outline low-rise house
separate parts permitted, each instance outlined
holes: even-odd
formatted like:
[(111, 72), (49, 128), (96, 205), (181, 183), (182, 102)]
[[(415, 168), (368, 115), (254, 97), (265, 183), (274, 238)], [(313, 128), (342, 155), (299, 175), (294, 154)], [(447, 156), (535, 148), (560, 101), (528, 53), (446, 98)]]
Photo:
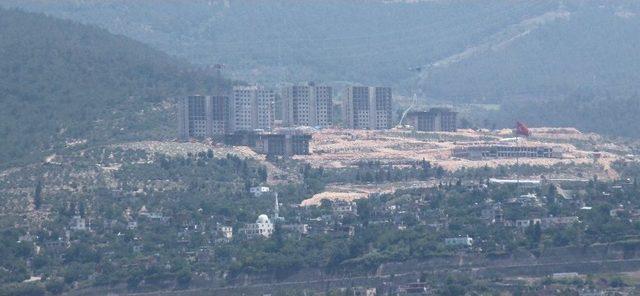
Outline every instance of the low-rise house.
[(629, 212), (630, 220), (634, 222), (640, 220), (640, 209), (631, 209), (633, 210), (629, 210)]
[(535, 194), (531, 193), (523, 195), (522, 195), (518, 197), (509, 199), (508, 202), (514, 204), (518, 204), (522, 206), (537, 207), (541, 207), (542, 205), (539, 199)]
[(216, 228), (216, 236), (219, 238), (224, 239), (230, 241), (233, 237), (233, 228), (232, 226), (218, 225)]
[(431, 290), (427, 283), (424, 283), (418, 282), (416, 283), (411, 283), (404, 285), (400, 285), (399, 290), (400, 294), (409, 295), (428, 295)]
[(357, 207), (355, 202), (352, 202), (336, 200), (337, 201), (333, 201), (331, 205), (333, 214), (338, 216), (353, 215), (357, 215)]
[(552, 278), (556, 280), (560, 280), (573, 279), (580, 278), (580, 274), (579, 274), (575, 272), (566, 272), (564, 273), (554, 273), (552, 274)]
[(64, 252), (68, 245), (65, 241), (61, 240), (56, 240), (58, 241), (48, 241), (44, 243), (44, 247), (46, 251), (55, 254), (60, 254)]
[(80, 216), (78, 215), (72, 217), (69, 228), (74, 231), (85, 231), (88, 229), (86, 225), (86, 220)]
[(259, 197), (270, 192), (270, 188), (265, 186), (257, 186), (255, 187), (251, 187), (250, 189), (250, 193), (255, 197)]
[(515, 221), (515, 225), (518, 229), (519, 228), (523, 229), (536, 224), (541, 224), (541, 219), (537, 218), (532, 218), (534, 219), (523, 219), (517, 220)]
[(559, 227), (573, 224), (577, 222), (579, 222), (579, 218), (576, 216), (567, 216), (565, 217), (554, 217), (542, 218), (541, 221), (541, 228), (545, 229), (555, 227)]
[(212, 261), (214, 256), (214, 252), (211, 248), (204, 246), (199, 248), (197, 252), (195, 254), (195, 259), (197, 262), (204, 263), (208, 263)]
[(490, 184), (505, 185), (517, 185), (522, 188), (526, 187), (527, 188), (536, 188), (540, 187), (542, 181), (538, 180), (532, 180), (510, 179), (504, 179), (490, 178), (489, 181)]
[(25, 233), (27, 234), (21, 235), (19, 236), (18, 241), (19, 242), (33, 242), (36, 238), (37, 237), (33, 235), (29, 232)]
[(331, 230), (331, 234), (337, 237), (353, 237), (355, 234), (355, 226), (351, 225), (346, 225), (338, 224), (340, 225), (335, 225), (335, 227)]
[(117, 219), (104, 219), (102, 225), (103, 229), (114, 229), (118, 227), (120, 223), (119, 222)]
[(445, 238), (445, 245), (448, 246), (462, 246), (471, 247), (473, 244), (473, 238), (472, 238), (468, 236), (464, 236), (466, 237), (461, 237)]
[(285, 224), (287, 225), (282, 225), (282, 230), (289, 232), (293, 232), (302, 235), (307, 235), (309, 231), (308, 228), (308, 224)]
[(502, 208), (500, 204), (499, 203), (497, 204), (491, 205), (491, 207), (482, 210), (481, 213), (481, 218), (486, 221), (487, 221), (488, 224), (500, 224), (504, 222), (504, 213)]
[(354, 287), (353, 290), (353, 295), (358, 296), (375, 296), (377, 295), (376, 290), (376, 288), (362, 287)]
[(138, 225), (139, 224), (135, 221), (129, 221), (127, 224), (127, 229), (129, 230), (133, 230), (137, 229)]
[(540, 224), (541, 229), (546, 229), (556, 227), (560, 227), (573, 224), (574, 223), (579, 222), (579, 218), (576, 216), (569, 216), (565, 217), (557, 217), (537, 218), (517, 220), (515, 222), (515, 227), (523, 229), (536, 224)]
[(165, 216), (160, 212), (150, 212), (146, 211), (146, 207), (145, 209), (143, 205), (144, 212), (139, 212), (139, 216), (150, 220), (155, 222), (168, 223), (170, 219), (170, 218)]

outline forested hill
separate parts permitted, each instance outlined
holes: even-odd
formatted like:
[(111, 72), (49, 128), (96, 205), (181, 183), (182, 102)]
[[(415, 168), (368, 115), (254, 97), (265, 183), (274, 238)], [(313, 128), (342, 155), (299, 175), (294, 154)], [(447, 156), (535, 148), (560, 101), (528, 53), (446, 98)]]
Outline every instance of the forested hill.
[(131, 39), (114, 35), (103, 29), (37, 14), (0, 8), (0, 168), (28, 160), (40, 159), (46, 153), (52, 153), (61, 148), (87, 140), (86, 146), (134, 137), (144, 137), (172, 127), (173, 123), (166, 118), (165, 112), (155, 112), (167, 97), (220, 86), (224, 84), (219, 78), (191, 70), (189, 65)]
[(268, 1), (250, 0), (233, 1), (213, 0), (174, 1), (170, 0), (141, 0), (133, 1), (111, 0), (92, 1), (0, 0), (0, 5), (13, 6), (97, 25), (144, 42), (164, 51), (200, 64), (225, 63), (228, 71), (246, 79), (270, 82), (295, 81), (310, 79), (333, 82), (378, 83), (395, 86), (399, 93), (415, 85), (415, 73), (408, 68), (429, 65), (434, 65), (420, 85), (427, 97), (460, 101), (504, 101), (514, 97), (541, 98), (559, 97), (585, 90), (601, 95), (630, 95), (638, 91), (640, 56), (640, 3), (633, 0), (570, 0), (506, 1), (502, 0), (370, 1), (315, 0), (303, 1), (275, 0)]

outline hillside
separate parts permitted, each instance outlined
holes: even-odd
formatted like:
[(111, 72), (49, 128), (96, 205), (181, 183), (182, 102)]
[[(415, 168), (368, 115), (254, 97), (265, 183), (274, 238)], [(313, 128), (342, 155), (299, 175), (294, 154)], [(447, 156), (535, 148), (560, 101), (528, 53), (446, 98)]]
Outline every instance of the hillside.
[(4, 4), (98, 25), (116, 33), (123, 34), (199, 64), (225, 63), (230, 73), (245, 79), (269, 82), (294, 81), (312, 79), (340, 84), (345, 82), (389, 84), (398, 87), (414, 86), (415, 72), (407, 71), (411, 67), (432, 65), (421, 85), (427, 97), (460, 101), (501, 101), (515, 96), (536, 97), (562, 96), (578, 90), (592, 90), (600, 94), (609, 93), (630, 94), (637, 90), (639, 52), (635, 50), (640, 42), (640, 5), (634, 1), (560, 1), (556, 0), (528, 1), (210, 1), (81, 1), (3, 0)]
[(466, 53), (476, 50), (473, 54), (449, 65), (433, 68), (431, 76), (422, 83), (427, 93), (454, 98), (461, 97), (471, 100), (486, 99), (509, 99), (515, 96), (520, 97), (549, 98), (571, 94), (575, 92), (589, 92), (598, 95), (627, 95), (637, 93), (638, 85), (634, 81), (640, 80), (640, 57), (637, 49), (640, 45), (640, 6), (636, 5), (634, 9), (625, 9), (623, 5), (604, 5), (600, 6), (585, 4), (556, 9), (524, 19), (518, 23), (505, 28), (466, 49)]
[(8, 166), (28, 160), (42, 159), (45, 154), (52, 153), (63, 147), (80, 144), (90, 146), (134, 137), (138, 138), (165, 135), (167, 130), (173, 131), (172, 121), (167, 118), (169, 112), (158, 112), (167, 107), (167, 98), (173, 95), (189, 93), (198, 90), (222, 86), (221, 79), (191, 69), (189, 65), (131, 39), (114, 35), (103, 29), (36, 14), (0, 9), (0, 74), (0, 137), (0, 166)]
[[(88, 1), (0, 0), (0, 5), (15, 7), (98, 26), (134, 39), (198, 65), (225, 64), (225, 73), (237, 79), (270, 84), (308, 80), (323, 81), (338, 87), (351, 83), (366, 83), (392, 85), (396, 94), (406, 94), (418, 85), (427, 104), (438, 102), (500, 104), (503, 111), (488, 116), (489, 126), (512, 127), (514, 120), (523, 120), (535, 126), (574, 126), (582, 130), (619, 136), (640, 137), (635, 128), (640, 76), (640, 6), (636, 1), (621, 0), (615, 1), (544, 0), (540, 1), (336, 1), (218, 1), (208, 0), (180, 1), (122, 0)], [(617, 115), (611, 118), (599, 116), (601, 112)], [(421, 67), (421, 72), (408, 70)]]

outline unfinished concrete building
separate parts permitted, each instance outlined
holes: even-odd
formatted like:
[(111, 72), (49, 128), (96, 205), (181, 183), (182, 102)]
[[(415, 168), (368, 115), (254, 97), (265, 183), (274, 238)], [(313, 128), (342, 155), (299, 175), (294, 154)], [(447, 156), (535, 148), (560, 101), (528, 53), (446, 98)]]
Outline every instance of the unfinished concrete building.
[(391, 87), (385, 87), (351, 86), (346, 89), (345, 96), (343, 103), (343, 114), (345, 127), (355, 129), (363, 129), (378, 130), (391, 128), (393, 123), (392, 96)]
[(332, 101), (333, 89), (329, 86), (322, 86), (311, 83), (305, 85), (297, 85), (285, 87), (282, 91), (282, 112), (284, 125), (289, 126), (302, 126), (327, 127), (331, 125), (333, 120), (333, 99)]
[(309, 143), (311, 139), (311, 135), (294, 130), (283, 130), (275, 132), (253, 132), (241, 131), (231, 134), (225, 136), (225, 144), (236, 146), (248, 146), (258, 153), (264, 154), (270, 157), (290, 157), (296, 155), (306, 155), (310, 154)]
[(228, 120), (229, 100), (227, 96), (223, 95), (210, 96), (195, 95), (178, 99), (178, 139), (185, 140), (191, 138), (203, 138), (212, 137), (225, 134), (228, 130)]
[(305, 134), (295, 134), (271, 133), (269, 134), (263, 134), (259, 135), (256, 145), (256, 151), (269, 156), (279, 156), (288, 157), (296, 155), (306, 155), (310, 154), (309, 147), (309, 143), (311, 139), (311, 135)]
[(259, 86), (237, 86), (233, 88), (232, 99), (230, 105), (230, 132), (241, 131), (250, 131), (258, 129), (268, 131), (272, 130), (274, 126), (275, 104), (275, 91)]
[(453, 132), (457, 131), (457, 113), (448, 108), (432, 108), (428, 111), (417, 111), (408, 113), (406, 117), (406, 124), (411, 125), (415, 130), (433, 132)]
[(229, 120), (229, 112), (230, 108), (229, 101), (229, 97), (225, 95), (210, 96), (210, 124), (207, 125), (211, 129), (209, 133), (213, 136), (223, 135), (227, 133), (230, 129)]

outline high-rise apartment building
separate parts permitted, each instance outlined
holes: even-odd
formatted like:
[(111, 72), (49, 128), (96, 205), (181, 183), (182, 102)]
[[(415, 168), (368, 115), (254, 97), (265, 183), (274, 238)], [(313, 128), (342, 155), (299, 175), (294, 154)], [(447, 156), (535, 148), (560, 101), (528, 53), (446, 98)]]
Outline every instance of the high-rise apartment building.
[(216, 95), (210, 97), (210, 108), (207, 110), (210, 110), (210, 116), (211, 124), (208, 125), (211, 130), (210, 134), (213, 136), (218, 135), (223, 135), (229, 132), (230, 127), (229, 124), (229, 97), (225, 95)]
[(228, 97), (223, 95), (211, 96), (195, 95), (178, 99), (178, 137), (183, 140), (190, 138), (205, 138), (225, 134), (228, 128)]
[(345, 127), (356, 129), (370, 129), (375, 130), (391, 128), (393, 123), (392, 96), (391, 87), (385, 87), (351, 86), (346, 89), (345, 96), (343, 103), (343, 114)]
[(230, 128), (231, 132), (240, 131), (249, 131), (259, 129), (267, 131), (272, 130), (274, 126), (275, 104), (275, 91), (257, 86), (237, 86), (233, 88), (232, 99), (230, 105)]
[(287, 126), (312, 126), (327, 127), (332, 124), (333, 116), (333, 99), (332, 101), (333, 89), (329, 86), (321, 86), (310, 83), (306, 85), (297, 85), (285, 87), (282, 92), (282, 105), (283, 123)]

